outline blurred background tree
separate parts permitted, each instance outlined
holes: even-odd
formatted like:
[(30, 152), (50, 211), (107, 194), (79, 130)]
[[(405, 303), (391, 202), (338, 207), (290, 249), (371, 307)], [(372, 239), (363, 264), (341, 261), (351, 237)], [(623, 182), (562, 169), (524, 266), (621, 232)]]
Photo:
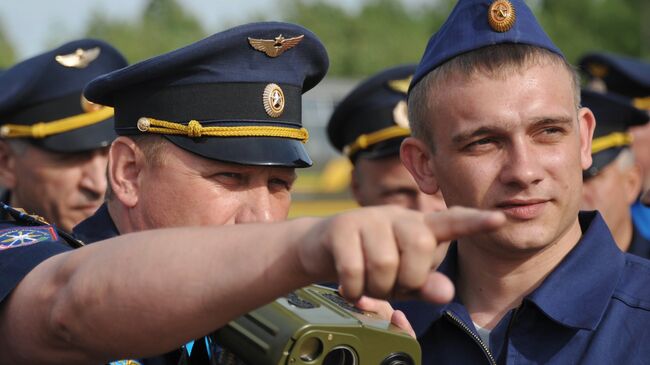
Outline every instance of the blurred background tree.
[(150, 0), (137, 21), (131, 22), (108, 18), (99, 12), (95, 12), (88, 26), (85, 36), (101, 38), (107, 41), (124, 53), (130, 63), (148, 58), (192, 43), (208, 35), (196, 17), (187, 11), (175, 0)]
[(16, 60), (15, 52), (13, 47), (7, 36), (3, 25), (0, 20), (0, 68), (6, 68), (12, 65)]
[[(356, 78), (366, 76), (383, 68), (401, 63), (418, 62), (429, 36), (438, 29), (453, 7), (455, 0), (434, 0), (418, 5), (408, 4), (403, 0), (349, 0), (348, 7), (328, 0), (268, 0), (275, 3), (280, 19), (301, 24), (315, 32), (323, 41), (329, 52), (331, 60), (330, 75)], [(650, 60), (650, 0), (526, 0), (550, 36), (565, 53), (570, 61), (575, 63), (580, 56), (589, 51), (602, 50)], [(125, 53), (130, 62), (138, 61), (188, 44), (235, 24), (216, 24), (205, 30), (195, 13), (184, 8), (182, 0), (148, 0), (139, 16), (122, 19), (111, 18), (96, 10), (81, 36), (100, 37), (112, 43)], [(16, 61), (15, 52), (0, 22), (0, 67), (5, 67)], [(249, 15), (250, 21), (279, 17), (261, 14), (257, 9), (251, 9)], [(52, 47), (65, 39), (50, 39), (43, 48)], [(52, 33), (54, 37), (63, 37), (60, 23)], [(67, 33), (66, 39), (73, 38)]]

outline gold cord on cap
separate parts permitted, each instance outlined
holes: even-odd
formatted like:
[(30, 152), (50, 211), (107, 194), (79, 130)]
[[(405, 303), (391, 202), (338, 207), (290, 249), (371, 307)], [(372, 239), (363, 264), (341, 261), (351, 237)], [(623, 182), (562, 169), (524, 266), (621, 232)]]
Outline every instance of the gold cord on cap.
[(5, 138), (34, 138), (38, 139), (47, 137), (53, 135), (62, 133), (103, 122), (114, 115), (113, 108), (107, 107), (102, 107), (101, 109), (91, 112), (77, 115), (53, 121), (36, 123), (32, 125), (10, 124), (5, 124), (0, 127), (0, 137)]
[(308, 142), (309, 134), (305, 128), (295, 128), (271, 126), (217, 126), (205, 127), (201, 125), (199, 121), (192, 120), (186, 125), (147, 117), (143, 117), (138, 120), (137, 125), (138, 130), (145, 133), (153, 133), (171, 135), (182, 135), (194, 138), (205, 137), (272, 137), (287, 138), (299, 140), (304, 143)]

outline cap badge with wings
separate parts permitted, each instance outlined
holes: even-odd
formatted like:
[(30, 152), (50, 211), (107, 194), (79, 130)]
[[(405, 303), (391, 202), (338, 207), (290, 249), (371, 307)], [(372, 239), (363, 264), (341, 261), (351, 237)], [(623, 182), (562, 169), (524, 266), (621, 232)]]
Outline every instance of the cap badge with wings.
[(248, 42), (254, 49), (264, 53), (268, 56), (274, 58), (279, 56), (286, 51), (291, 48), (295, 47), (304, 37), (304, 35), (299, 36), (291, 38), (286, 38), (281, 34), (273, 39), (257, 39), (248, 37)]

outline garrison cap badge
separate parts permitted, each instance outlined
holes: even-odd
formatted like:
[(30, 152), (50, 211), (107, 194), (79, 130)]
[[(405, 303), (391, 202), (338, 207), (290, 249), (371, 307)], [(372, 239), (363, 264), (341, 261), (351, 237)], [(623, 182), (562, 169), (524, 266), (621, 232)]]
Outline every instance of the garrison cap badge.
[(62, 45), (57, 48), (18, 63), (0, 75), (0, 85), (11, 85), (0, 89), (0, 138), (25, 138), (31, 143), (45, 149), (56, 152), (82, 152), (107, 146), (116, 137), (113, 128), (113, 109), (97, 105), (92, 105), (80, 98), (85, 85), (96, 77), (128, 65), (125, 59), (114, 47), (103, 41), (94, 39), (80, 39)]
[(273, 39), (257, 39), (248, 37), (249, 44), (256, 50), (260, 51), (264, 53), (268, 56), (273, 58), (277, 57), (289, 49), (294, 47), (300, 43), (304, 37), (304, 35), (299, 36), (290, 38), (286, 38), (281, 34)]
[(495, 0), (488, 9), (488, 22), (492, 29), (498, 32), (504, 32), (509, 30), (514, 25), (516, 17), (515, 9), (511, 2), (507, 0)]
[(523, 0), (459, 0), (445, 22), (429, 41), (411, 83), (409, 90), (413, 88), (421, 79), (434, 69), (446, 62), (460, 55), (482, 48), (505, 43), (530, 45), (548, 50), (560, 56), (564, 57), (559, 49), (555, 46), (539, 24), (530, 9)]
[(372, 159), (398, 155), (400, 145), (403, 139), (410, 135), (406, 98), (406, 93), (412, 75), (415, 69), (415, 65), (403, 65), (385, 70), (364, 81), (348, 94), (336, 108), (327, 126), (327, 132), (331, 144), (345, 155), (354, 163), (361, 157)]
[[(97, 78), (88, 84), (84, 94), (90, 101), (115, 107), (115, 131), (120, 135), (159, 134), (178, 147), (205, 158), (226, 162), (248, 165), (307, 167), (312, 163), (305, 147), (309, 134), (302, 124), (302, 94), (315, 86), (324, 76), (329, 65), (327, 53), (319, 39), (310, 31), (298, 25), (280, 22), (258, 22), (239, 26), (213, 35), (187, 46)], [(288, 50), (292, 57), (277, 57)], [(282, 35), (301, 35), (289, 38)]]
[(63, 55), (58, 55), (54, 58), (58, 63), (66, 67), (81, 68), (85, 68), (98, 57), (101, 51), (101, 47), (94, 47), (94, 48), (85, 50), (81, 48), (76, 49), (76, 51), (72, 53)]

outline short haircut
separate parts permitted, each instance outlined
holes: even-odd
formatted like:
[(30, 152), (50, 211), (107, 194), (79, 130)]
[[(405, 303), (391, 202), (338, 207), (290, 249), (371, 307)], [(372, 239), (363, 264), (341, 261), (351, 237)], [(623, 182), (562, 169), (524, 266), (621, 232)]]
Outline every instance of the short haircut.
[(427, 119), (427, 115), (436, 108), (432, 102), (432, 93), (440, 91), (440, 85), (453, 78), (468, 79), (477, 74), (485, 75), (496, 78), (505, 78), (514, 69), (521, 69), (532, 65), (551, 64), (566, 68), (572, 78), (572, 86), (574, 90), (576, 110), (580, 107), (580, 79), (577, 70), (562, 57), (557, 54), (543, 48), (529, 45), (504, 43), (496, 45), (485, 47), (454, 57), (436, 68), (420, 80), (409, 93), (408, 104), (408, 115), (413, 136), (425, 142), (431, 150), (435, 151), (432, 136), (432, 132)]

